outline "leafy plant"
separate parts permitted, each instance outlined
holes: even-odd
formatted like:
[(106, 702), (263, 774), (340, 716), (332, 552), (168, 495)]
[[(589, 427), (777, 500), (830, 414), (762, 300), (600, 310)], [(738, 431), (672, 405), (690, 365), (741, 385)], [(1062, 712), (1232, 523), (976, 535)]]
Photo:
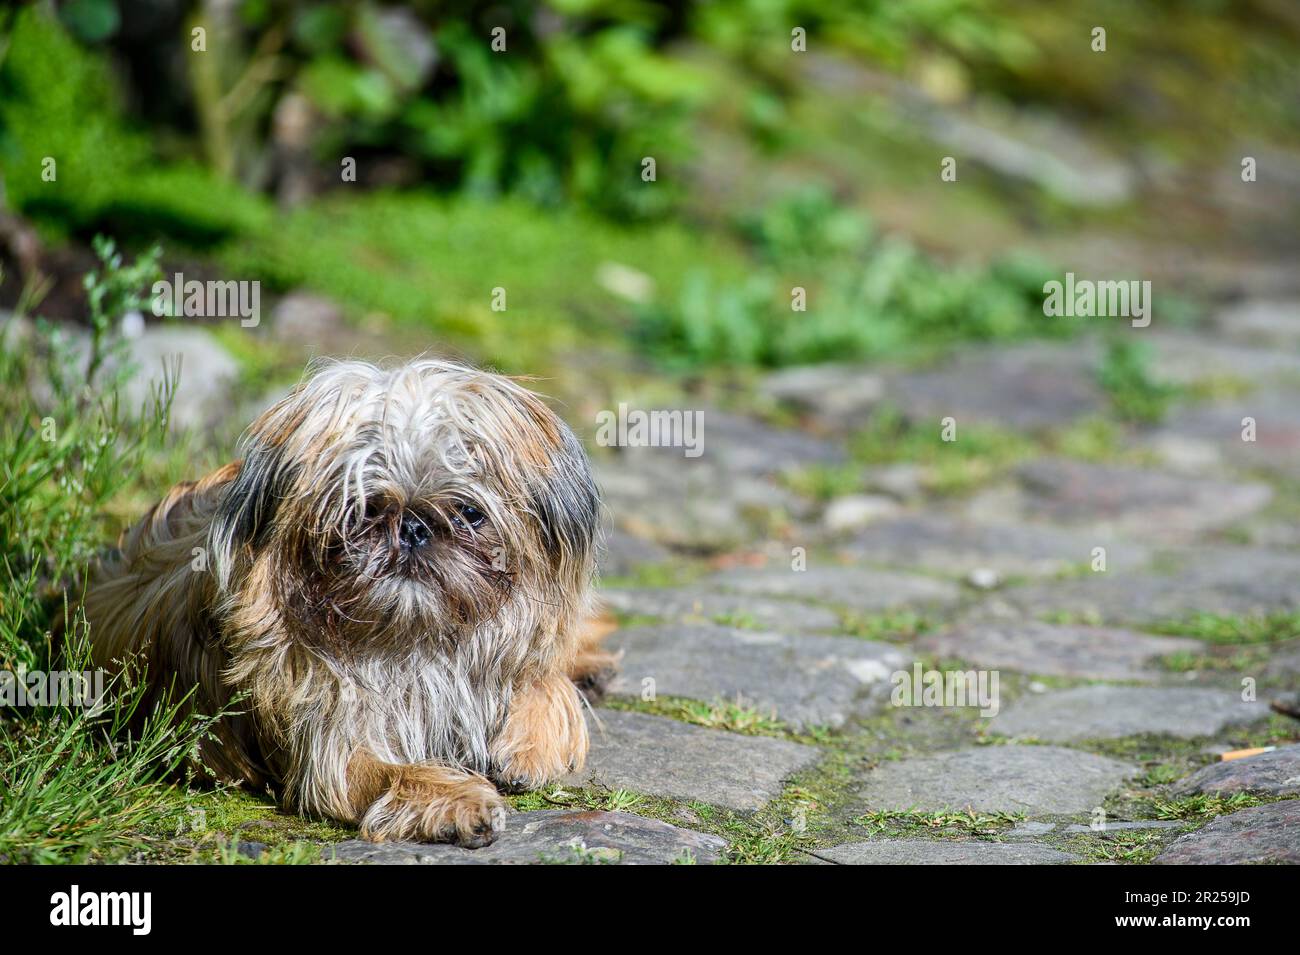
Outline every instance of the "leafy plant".
[(1123, 419), (1142, 424), (1155, 424), (1163, 418), (1170, 404), (1179, 393), (1177, 387), (1155, 380), (1150, 369), (1150, 349), (1146, 344), (1123, 338), (1114, 338), (1109, 342), (1103, 363), (1098, 371), (1099, 382), (1108, 395), (1115, 412)]
[(109, 502), (139, 471), (146, 454), (164, 444), (172, 382), (159, 385), (142, 417), (130, 418), (120, 407), (116, 389), (128, 371), (122, 363), (98, 374), (114, 345), (109, 318), (143, 294), (136, 285), (151, 273), (153, 258), (147, 256), (128, 266), (107, 241), (96, 243), (104, 259), (103, 270), (88, 281), (96, 324), (88, 356), (82, 356), (54, 329), (38, 324), (34, 327), (15, 315), (0, 332), (7, 345), (0, 352), (0, 605), (0, 666), (36, 665), (53, 612), (47, 595), (69, 587), (75, 594), (77, 582), (103, 539), (103, 513)]

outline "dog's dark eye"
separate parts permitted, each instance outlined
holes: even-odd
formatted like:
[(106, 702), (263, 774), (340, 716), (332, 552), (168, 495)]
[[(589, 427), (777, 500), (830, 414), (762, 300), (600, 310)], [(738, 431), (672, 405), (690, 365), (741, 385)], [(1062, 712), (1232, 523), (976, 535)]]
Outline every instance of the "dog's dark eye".
[(480, 527), (486, 521), (486, 515), (472, 504), (462, 503), (457, 506), (457, 514), (453, 518), (453, 522), (459, 526), (467, 525), (474, 528)]

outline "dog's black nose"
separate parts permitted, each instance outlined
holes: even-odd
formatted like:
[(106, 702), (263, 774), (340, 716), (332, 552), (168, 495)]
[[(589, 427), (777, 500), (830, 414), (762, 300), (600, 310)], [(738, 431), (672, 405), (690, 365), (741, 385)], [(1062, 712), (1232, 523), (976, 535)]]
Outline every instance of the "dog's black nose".
[(416, 550), (428, 544), (432, 536), (426, 522), (417, 515), (407, 514), (402, 517), (399, 533), (399, 542), (402, 550)]

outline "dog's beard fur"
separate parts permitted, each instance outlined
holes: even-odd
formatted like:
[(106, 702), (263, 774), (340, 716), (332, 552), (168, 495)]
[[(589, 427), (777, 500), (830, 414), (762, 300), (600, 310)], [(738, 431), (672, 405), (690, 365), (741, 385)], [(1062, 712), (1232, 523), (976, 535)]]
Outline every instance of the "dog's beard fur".
[(152, 688), (195, 691), (195, 709), (236, 708), (201, 749), (200, 762), (220, 777), (278, 790), (291, 807), (357, 823), (367, 836), (489, 841), (503, 820), (503, 803), (488, 778), (507, 786), (538, 786), (582, 765), (588, 741), (576, 681), (592, 681), (611, 664), (588, 626), (599, 504), (586, 457), (572, 433), (537, 397), (512, 381), (447, 362), (423, 360), (387, 371), (361, 362), (328, 363), (250, 426), (242, 458), (198, 482), (178, 485), (123, 538), (120, 557), (100, 570), (85, 603), (97, 665), (143, 671)]

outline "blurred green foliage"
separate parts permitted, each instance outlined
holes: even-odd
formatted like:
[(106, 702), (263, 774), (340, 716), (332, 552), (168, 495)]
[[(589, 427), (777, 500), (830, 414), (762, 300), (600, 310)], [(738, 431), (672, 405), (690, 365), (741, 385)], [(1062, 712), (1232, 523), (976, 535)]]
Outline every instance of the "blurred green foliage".
[[(839, 207), (826, 190), (808, 188), (778, 200), (742, 226), (759, 253), (761, 267), (740, 281), (719, 281), (701, 269), (691, 272), (677, 298), (651, 304), (639, 311), (638, 336), (668, 363), (780, 365), (877, 357), (920, 346), (940, 346), (963, 340), (995, 340), (1038, 335), (1065, 335), (1070, 331), (1064, 323), (1044, 321), (1041, 308), (1043, 284), (1051, 274), (1046, 264), (1026, 257), (1005, 260), (990, 267), (942, 267), (900, 239), (877, 236), (865, 218)], [(806, 311), (795, 310), (795, 289), (806, 292)]]
[(159, 162), (144, 132), (129, 129), (122, 120), (113, 77), (106, 64), (73, 41), (58, 24), (31, 7), (16, 16), (0, 68), (0, 129), (5, 130), (0, 160), (8, 202), (58, 238), (76, 234), (86, 238), (99, 231), (139, 236), (163, 232), (194, 244), (204, 244), (266, 224), (269, 212), (259, 198), (219, 180), (196, 162)]
[[(1025, 0), (856, 0), (824, 5), (806, 0), (425, 2), (250, 0), (226, 6), (180, 0), (154, 23), (120, 0), (76, 0), (0, 15), (0, 166), (8, 203), (57, 242), (112, 233), (130, 250), (164, 239), (183, 254), (197, 250), (277, 289), (308, 286), (338, 299), (354, 319), (375, 313), (430, 329), (480, 359), (518, 370), (551, 349), (629, 333), (662, 363), (676, 366), (766, 365), (885, 356), (968, 341), (1069, 333), (1067, 323), (1044, 321), (1039, 306), (1047, 268), (1026, 255), (950, 266), (883, 230), (862, 213), (861, 164), (885, 162), (862, 122), (839, 131), (813, 122), (808, 90), (847, 87), (819, 122), (839, 125), (860, 84), (890, 73), (943, 102), (960, 102), (973, 91), (1050, 107), (1081, 122), (1106, 110), (1110, 129), (1163, 147), (1191, 128), (1199, 149), (1207, 132), (1251, 126), (1250, 102), (1287, 137), (1298, 126), (1284, 66), (1296, 39), (1267, 8), (1252, 17), (1215, 0), (1200, 0), (1184, 13), (1163, 2), (1138, 7), (1106, 0), (1097, 16), (1075, 1), (1044, 9)], [(595, 280), (608, 262), (645, 273), (649, 293), (620, 299)], [(305, 203), (282, 213), (270, 199), (287, 167), (316, 176)], [(733, 155), (771, 163), (757, 174), (735, 167), (745, 187), (713, 204), (709, 175), (728, 175)], [(1111, 31), (1105, 70), (1079, 70), (1089, 28), (1100, 17)], [(1151, 412), (1132, 361), (1114, 360), (1109, 388)], [(285, 103), (305, 104), (303, 152), (280, 141)], [(392, 175), (346, 186), (338, 181), (341, 155)], [(890, 142), (882, 149), (913, 170), (934, 146)], [(1037, 214), (985, 189), (986, 205), (1006, 218)], [(188, 51), (189, 30), (199, 23), (210, 29), (207, 53)], [(510, 289), (510, 319), (488, 308), (490, 290)], [(883, 108), (872, 93), (848, 111), (859, 119)], [(808, 58), (791, 61), (794, 29), (806, 31)], [(807, 311), (790, 307), (794, 287), (806, 290)], [(640, 178), (646, 156), (658, 163), (655, 182)], [(46, 156), (57, 161), (57, 179), (42, 179)], [(822, 86), (801, 82), (809, 69), (823, 74)], [(960, 203), (981, 191), (964, 180)], [(1215, 39), (1216, 17), (1234, 28)], [(790, 183), (835, 181), (836, 190)], [(767, 177), (784, 162), (791, 174)]]

